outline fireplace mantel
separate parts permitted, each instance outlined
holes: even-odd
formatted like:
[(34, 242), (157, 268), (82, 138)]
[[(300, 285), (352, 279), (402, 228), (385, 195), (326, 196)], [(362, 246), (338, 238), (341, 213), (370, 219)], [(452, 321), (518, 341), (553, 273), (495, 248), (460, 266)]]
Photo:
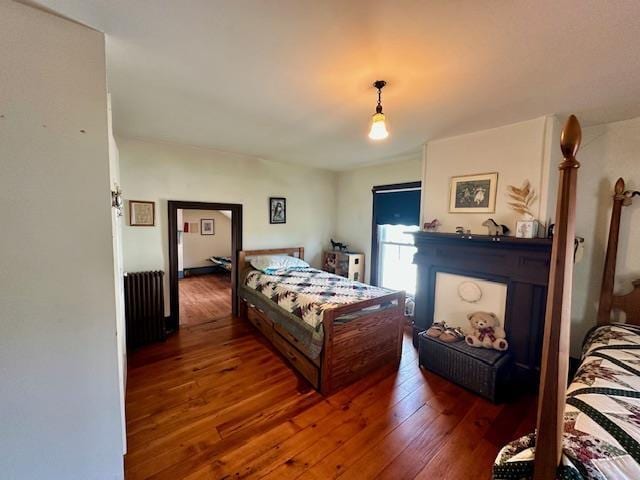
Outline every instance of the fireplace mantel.
[(537, 379), (540, 359), (552, 241), (551, 239), (523, 239), (511, 237), (494, 237), (483, 235), (463, 235), (446, 233), (414, 232), (417, 251), (414, 260), (418, 271), (415, 312), (416, 327), (420, 330), (426, 329), (433, 321), (435, 301), (435, 281), (437, 272), (443, 272), (473, 277), (507, 284), (507, 301), (505, 315), (505, 329), (518, 374), (526, 381)]

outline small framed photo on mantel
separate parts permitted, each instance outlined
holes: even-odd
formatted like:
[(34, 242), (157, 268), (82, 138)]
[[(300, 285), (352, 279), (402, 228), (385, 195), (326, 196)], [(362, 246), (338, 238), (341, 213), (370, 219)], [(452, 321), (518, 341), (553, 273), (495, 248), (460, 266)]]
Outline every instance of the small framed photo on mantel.
[(449, 213), (495, 213), (496, 196), (498, 177), (498, 173), (494, 172), (493, 173), (459, 176), (451, 178), (450, 193), (450, 202)]
[(286, 198), (280, 197), (270, 197), (269, 202), (269, 218), (270, 224), (286, 224)]
[(151, 201), (147, 201), (129, 200), (129, 208), (130, 226), (155, 226), (155, 202)]

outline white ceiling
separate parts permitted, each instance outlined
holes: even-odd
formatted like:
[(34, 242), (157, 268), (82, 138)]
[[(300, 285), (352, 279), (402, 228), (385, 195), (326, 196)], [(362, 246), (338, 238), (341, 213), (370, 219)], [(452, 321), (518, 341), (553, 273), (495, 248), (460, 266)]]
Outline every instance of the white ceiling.
[[(640, 0), (476, 0), (440, 1), (274, 0), (38, 0), (38, 4), (107, 33), (108, 70), (116, 131), (123, 135), (179, 142), (333, 169), (340, 169), (414, 155), (425, 141), (524, 120), (546, 114), (577, 112), (585, 125), (640, 116)], [(369, 85), (378, 78), (389, 81), (383, 92), (383, 106), (389, 122), (390, 138), (377, 144), (367, 139), (368, 121), (375, 108), (375, 90)]]

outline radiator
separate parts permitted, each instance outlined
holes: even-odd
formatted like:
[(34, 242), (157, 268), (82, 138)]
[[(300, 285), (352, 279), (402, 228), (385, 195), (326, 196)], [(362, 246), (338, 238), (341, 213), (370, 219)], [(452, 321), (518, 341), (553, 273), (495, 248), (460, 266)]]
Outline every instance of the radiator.
[(125, 273), (124, 280), (125, 311), (127, 348), (132, 349), (150, 343), (164, 340), (166, 334), (165, 329), (164, 310), (163, 271)]

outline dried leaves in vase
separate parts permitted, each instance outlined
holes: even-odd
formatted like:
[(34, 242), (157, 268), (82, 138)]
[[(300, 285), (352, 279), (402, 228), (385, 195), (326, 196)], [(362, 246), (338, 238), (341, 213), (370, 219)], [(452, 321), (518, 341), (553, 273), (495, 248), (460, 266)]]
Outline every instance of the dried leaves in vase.
[(508, 204), (511, 209), (523, 215), (532, 217), (534, 216), (531, 210), (531, 208), (537, 197), (536, 193), (531, 186), (529, 181), (525, 180), (521, 188), (510, 185), (507, 186), (507, 193), (511, 200)]

